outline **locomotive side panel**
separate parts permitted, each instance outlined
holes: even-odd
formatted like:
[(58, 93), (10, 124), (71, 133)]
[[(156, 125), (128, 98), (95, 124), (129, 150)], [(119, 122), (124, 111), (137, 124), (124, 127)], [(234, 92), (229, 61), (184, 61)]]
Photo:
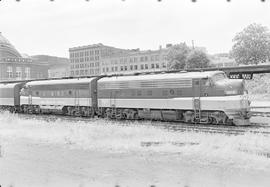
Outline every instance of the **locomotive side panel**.
[(10, 83), (6, 84), (0, 84), (0, 107), (2, 108), (6, 108), (12, 111), (16, 111), (19, 109), (20, 105), (20, 91), (22, 87), (25, 83)]
[(15, 101), (14, 88), (15, 84), (1, 84), (0, 87), (0, 105), (5, 106), (15, 106)]
[[(248, 106), (244, 104), (246, 101), (243, 96), (243, 88), (242, 81), (236, 80), (229, 80), (223, 72), (216, 72), (196, 72), (180, 74), (146, 75), (142, 76), (118, 77), (107, 77), (98, 81), (98, 99), (99, 107), (106, 111), (105, 115), (114, 118), (123, 118), (123, 116), (130, 116), (124, 118), (132, 119), (137, 118), (137, 114), (140, 118), (149, 119), (178, 120), (183, 120), (187, 122), (211, 123), (220, 124), (226, 124), (229, 119), (240, 125), (239, 121), (235, 121), (236, 117), (239, 113), (244, 113), (248, 110)], [(245, 124), (249, 123), (245, 119), (249, 118), (245, 115), (240, 117)]]
[(74, 106), (77, 104), (84, 106), (91, 106), (91, 94), (89, 86), (89, 84), (72, 84), (70, 85), (37, 85), (29, 87), (27, 90), (28, 93), (23, 95), (22, 98), (22, 104), (43, 105), (51, 105)]
[(92, 104), (92, 89), (91, 82), (95, 79), (91, 78), (85, 78), (83, 79), (68, 79), (45, 81), (34, 81), (26, 85), (26, 87), (22, 90), (21, 103), (23, 106), (25, 112), (32, 113), (59, 113), (71, 115), (80, 115), (82, 112), (84, 116), (88, 116), (93, 113)]

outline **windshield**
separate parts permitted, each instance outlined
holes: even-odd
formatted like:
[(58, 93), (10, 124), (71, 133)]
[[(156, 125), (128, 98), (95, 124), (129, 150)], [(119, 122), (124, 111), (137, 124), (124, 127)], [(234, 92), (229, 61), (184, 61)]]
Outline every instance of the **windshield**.
[(220, 73), (215, 75), (212, 77), (212, 78), (214, 82), (216, 82), (222, 80), (227, 79), (227, 77), (225, 73)]

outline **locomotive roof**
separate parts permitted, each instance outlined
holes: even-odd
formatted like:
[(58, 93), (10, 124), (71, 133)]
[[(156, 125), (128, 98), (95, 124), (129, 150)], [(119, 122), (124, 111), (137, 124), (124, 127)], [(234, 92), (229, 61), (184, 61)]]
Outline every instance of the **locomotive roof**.
[(83, 78), (67, 79), (50, 80), (33, 81), (27, 83), (26, 86), (30, 86), (45, 85), (54, 85), (69, 84), (73, 84), (86, 83), (90, 83), (93, 79), (97, 78), (95, 77), (91, 78)]
[(181, 78), (185, 79), (202, 78), (212, 77), (214, 75), (218, 73), (223, 73), (223, 71), (207, 71), (203, 72), (186, 72), (174, 73), (156, 74), (137, 75), (131, 76), (121, 76), (105, 77), (97, 81), (99, 82), (116, 81), (122, 81), (139, 80), (151, 80), (168, 79), (172, 79), (176, 78), (181, 79)]

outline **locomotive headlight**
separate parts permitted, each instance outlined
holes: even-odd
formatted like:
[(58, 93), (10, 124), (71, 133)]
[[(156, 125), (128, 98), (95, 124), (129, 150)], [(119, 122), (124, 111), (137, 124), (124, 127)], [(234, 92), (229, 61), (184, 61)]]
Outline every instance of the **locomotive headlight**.
[(225, 90), (225, 94), (228, 95), (234, 95), (238, 94), (238, 91), (236, 90)]

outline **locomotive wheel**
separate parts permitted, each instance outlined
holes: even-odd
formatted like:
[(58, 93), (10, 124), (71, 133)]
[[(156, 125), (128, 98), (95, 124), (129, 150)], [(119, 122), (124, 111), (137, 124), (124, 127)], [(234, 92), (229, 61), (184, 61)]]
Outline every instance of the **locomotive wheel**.
[(219, 124), (217, 120), (213, 117), (212, 118), (212, 124), (217, 125)]
[(225, 124), (227, 125), (234, 126), (236, 124), (234, 124), (232, 119), (230, 119), (227, 117), (226, 116)]
[(139, 117), (138, 113), (135, 113), (133, 119), (138, 120), (139, 118)]

